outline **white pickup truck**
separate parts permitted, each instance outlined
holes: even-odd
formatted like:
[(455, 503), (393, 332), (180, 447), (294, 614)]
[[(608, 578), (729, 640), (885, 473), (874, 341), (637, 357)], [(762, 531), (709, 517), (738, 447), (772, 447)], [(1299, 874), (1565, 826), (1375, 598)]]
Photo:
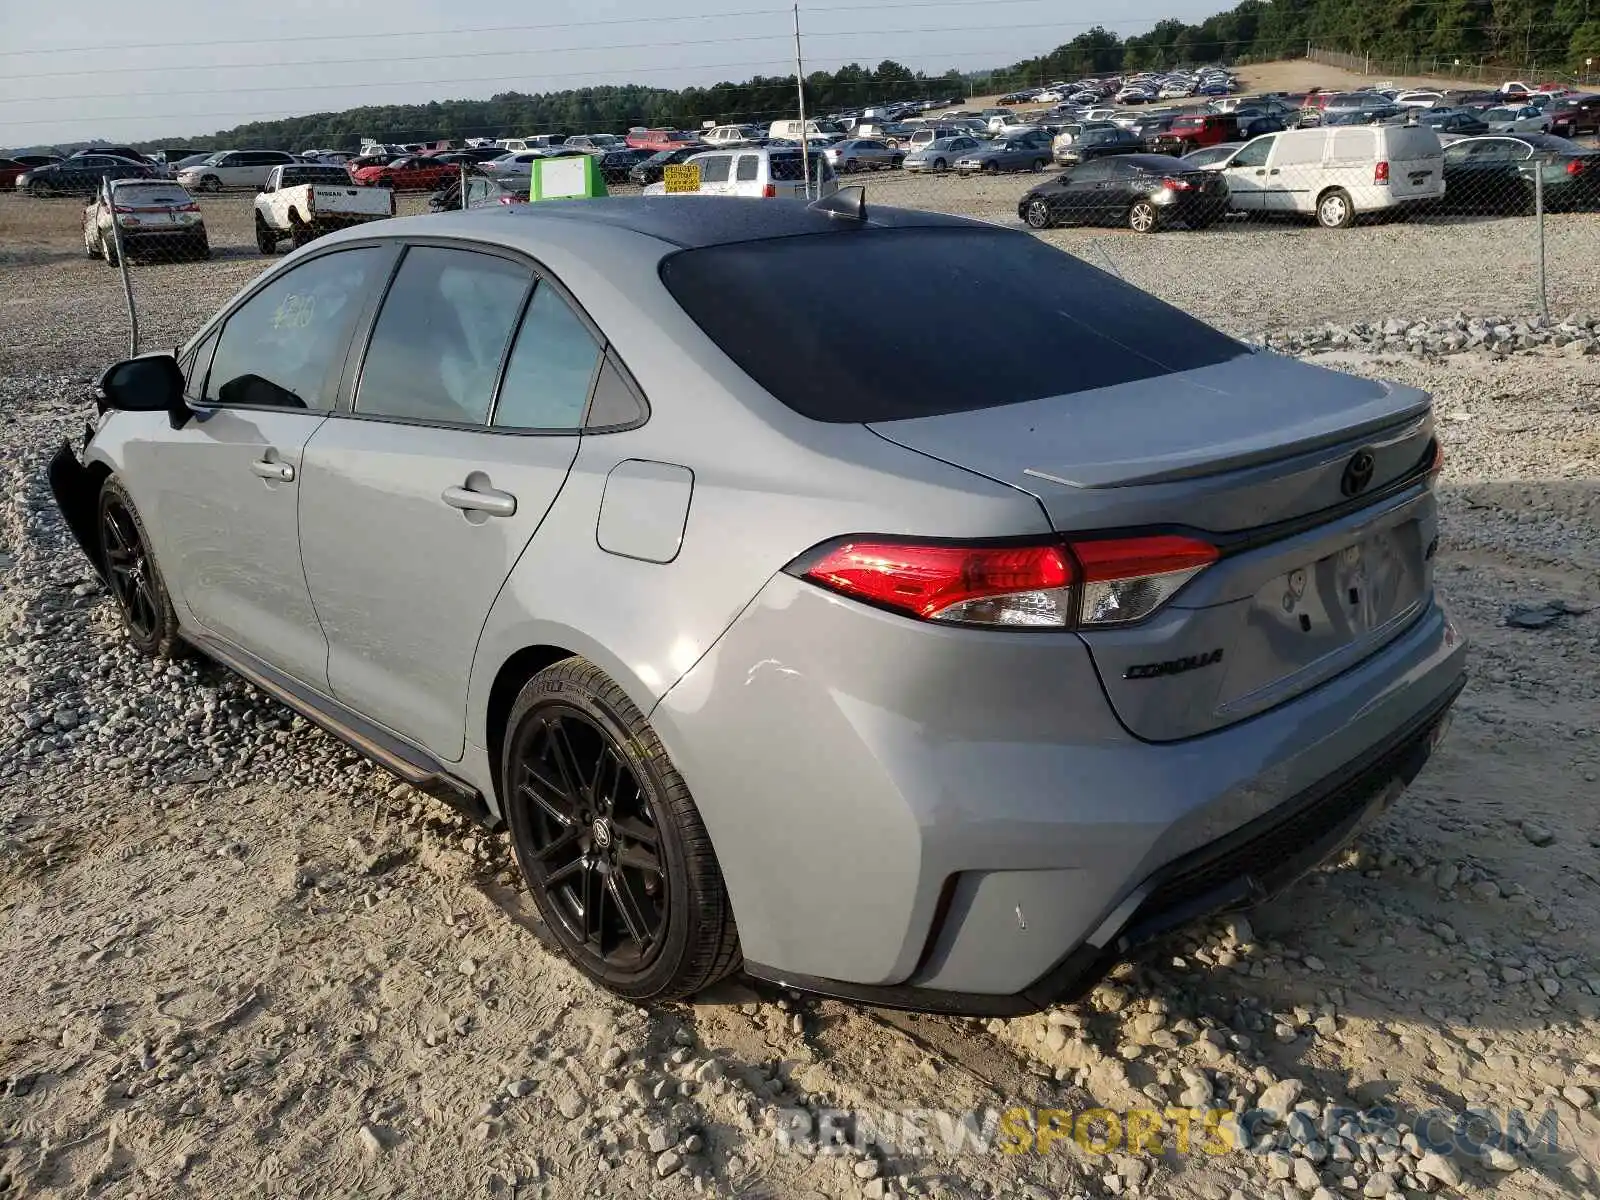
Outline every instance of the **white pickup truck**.
[(275, 254), (278, 242), (287, 237), (296, 248), (332, 230), (390, 217), (395, 214), (394, 194), (391, 189), (356, 186), (343, 166), (308, 164), (274, 167), (255, 200), (255, 229), (258, 248), (262, 254)]

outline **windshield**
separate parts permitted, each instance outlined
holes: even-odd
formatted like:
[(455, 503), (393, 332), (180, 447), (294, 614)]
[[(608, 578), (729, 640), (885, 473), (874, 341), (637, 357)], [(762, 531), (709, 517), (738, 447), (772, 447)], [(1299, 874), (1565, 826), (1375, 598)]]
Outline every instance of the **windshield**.
[(281, 182), (284, 187), (297, 186), (307, 184), (328, 183), (349, 184), (349, 174), (343, 168), (327, 166), (320, 167), (287, 168), (282, 172)]
[(1484, 118), (1493, 121), (1497, 120), (1508, 121), (1516, 119), (1519, 115), (1519, 110), (1510, 108), (1496, 108), (1488, 111)]
[(114, 195), (118, 203), (145, 206), (180, 206), (193, 203), (193, 199), (183, 188), (171, 183), (123, 183), (115, 187)]
[[(785, 154), (773, 154), (769, 156), (770, 179), (779, 182), (790, 182), (803, 180), (805, 176), (800, 154), (792, 152)], [(832, 173), (823, 154), (814, 152), (808, 155), (811, 165), (811, 174), (818, 179), (830, 178)]]

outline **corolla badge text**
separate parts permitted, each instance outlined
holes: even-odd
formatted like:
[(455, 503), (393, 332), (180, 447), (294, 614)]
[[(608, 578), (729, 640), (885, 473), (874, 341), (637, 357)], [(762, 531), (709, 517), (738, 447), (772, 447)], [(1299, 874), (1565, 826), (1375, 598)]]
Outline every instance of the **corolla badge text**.
[(1123, 678), (1128, 680), (1149, 679), (1181, 674), (1197, 669), (1213, 665), (1222, 661), (1224, 652), (1221, 647), (1210, 652), (1157, 663), (1137, 665), (1128, 668), (1124, 673)]

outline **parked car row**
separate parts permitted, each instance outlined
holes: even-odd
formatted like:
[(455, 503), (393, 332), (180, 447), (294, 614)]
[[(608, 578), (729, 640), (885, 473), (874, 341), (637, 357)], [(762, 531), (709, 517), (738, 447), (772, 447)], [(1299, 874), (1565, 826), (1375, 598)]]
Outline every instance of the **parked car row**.
[(1364, 216), (1403, 213), (1523, 213), (1533, 211), (1539, 191), (1548, 210), (1600, 208), (1600, 151), (1543, 133), (1511, 133), (1452, 139), (1447, 144), (1425, 125), (1321, 126), (1264, 135), (1243, 143), (1219, 143), (1179, 157), (1153, 154), (1130, 144), (1126, 131), (1096, 131), (1109, 140), (1096, 142), (1087, 134), (1078, 159), (1055, 179), (1030, 189), (1018, 202), (1018, 216), (1036, 230), (1069, 223), (1120, 223), (1142, 233), (1178, 224), (1205, 229), (1229, 212), (1249, 215), (1312, 218), (1326, 228), (1345, 228)]

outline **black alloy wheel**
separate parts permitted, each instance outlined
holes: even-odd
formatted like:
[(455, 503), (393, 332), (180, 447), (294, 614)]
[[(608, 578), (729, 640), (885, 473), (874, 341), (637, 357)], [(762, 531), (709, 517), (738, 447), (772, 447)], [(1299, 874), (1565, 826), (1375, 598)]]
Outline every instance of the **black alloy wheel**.
[(158, 608), (149, 561), (139, 530), (129, 510), (119, 499), (113, 498), (102, 509), (101, 540), (111, 589), (123, 613), (129, 632), (136, 641), (145, 641), (154, 635), (159, 623)]
[(640, 1003), (681, 998), (702, 990), (739, 966), (739, 941), (731, 904), (707, 831), (687, 786), (648, 721), (629, 695), (594, 664), (573, 656), (543, 669), (524, 684), (506, 720), (499, 789), (515, 855), (554, 944), (587, 976), (614, 992)]
[(116, 477), (109, 477), (102, 486), (99, 507), (99, 547), (105, 581), (117, 603), (128, 638), (136, 650), (149, 657), (168, 658), (179, 654), (181, 645), (175, 611), (149, 547), (145, 530), (130, 497)]
[(539, 884), (569, 936), (607, 968), (634, 972), (647, 968), (660, 951), (668, 904), (661, 853), (661, 836), (652, 807), (638, 779), (608, 735), (592, 717), (574, 707), (554, 703), (537, 712), (536, 728), (524, 739), (515, 784), (519, 799), (529, 804), (533, 867)]

